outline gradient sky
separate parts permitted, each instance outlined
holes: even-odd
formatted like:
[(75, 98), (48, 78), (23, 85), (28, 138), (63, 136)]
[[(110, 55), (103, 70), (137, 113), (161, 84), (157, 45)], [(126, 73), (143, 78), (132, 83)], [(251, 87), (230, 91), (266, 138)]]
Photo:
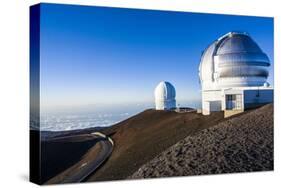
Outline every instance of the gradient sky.
[(212, 42), (219, 37), (230, 31), (247, 31), (270, 58), (271, 62), (269, 82), (273, 84), (273, 18), (241, 16), (232, 16), (213, 14), (200, 14), (182, 12), (160, 11), (81, 6), (60, 5), (52, 4), (41, 4), (41, 104), (46, 107), (65, 105), (110, 104), (152, 102), (154, 98), (153, 94), (155, 86), (162, 80), (166, 80), (172, 83), (177, 89), (177, 101), (185, 101), (200, 100), (200, 87), (198, 75), (198, 67), (202, 51)]

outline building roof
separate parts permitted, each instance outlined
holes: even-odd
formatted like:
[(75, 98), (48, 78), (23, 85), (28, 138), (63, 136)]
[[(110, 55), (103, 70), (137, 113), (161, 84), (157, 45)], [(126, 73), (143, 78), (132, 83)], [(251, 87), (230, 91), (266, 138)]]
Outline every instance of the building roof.
[(169, 82), (165, 81), (161, 81), (157, 86), (155, 89), (154, 93), (155, 97), (155, 100), (170, 100), (175, 99), (176, 95), (176, 91), (173, 85)]
[(260, 86), (264, 84), (268, 76), (268, 72), (267, 67), (271, 65), (268, 57), (261, 49), (258, 45), (250, 36), (250, 35), (244, 32), (229, 32), (218, 39), (208, 46), (202, 55), (201, 60), (199, 67), (199, 75), (201, 84), (203, 89), (206, 88), (206, 89), (231, 86)]

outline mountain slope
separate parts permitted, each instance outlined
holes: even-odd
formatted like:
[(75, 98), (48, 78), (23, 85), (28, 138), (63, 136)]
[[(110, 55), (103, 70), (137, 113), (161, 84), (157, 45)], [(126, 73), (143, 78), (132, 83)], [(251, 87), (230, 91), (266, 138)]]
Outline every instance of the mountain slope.
[(254, 171), (273, 170), (273, 105), (269, 104), (260, 108), (222, 122), (215, 126), (201, 131), (194, 135), (188, 136), (168, 149), (140, 168), (131, 176), (128, 178), (147, 178), (158, 177), (181, 176), (191, 175), (212, 174), (224, 173), (245, 172)]
[(163, 151), (174, 144), (183, 139), (188, 135), (192, 135), (203, 129), (205, 129), (225, 120), (222, 112), (213, 113), (211, 116), (204, 116), (195, 112), (183, 113), (178, 113), (170, 111), (165, 111), (147, 110), (130, 118), (101, 132), (102, 132), (113, 139), (115, 144), (112, 154), (106, 163), (86, 181), (97, 181), (114, 180), (125, 179), (146, 163), (151, 160)]

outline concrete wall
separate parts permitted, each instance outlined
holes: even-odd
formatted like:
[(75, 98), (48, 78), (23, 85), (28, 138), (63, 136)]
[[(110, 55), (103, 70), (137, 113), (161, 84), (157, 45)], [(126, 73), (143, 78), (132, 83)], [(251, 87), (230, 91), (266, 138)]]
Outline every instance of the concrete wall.
[(225, 118), (241, 113), (245, 111), (243, 110), (224, 110), (224, 118)]
[(273, 101), (273, 89), (269, 89), (259, 88), (255, 89), (251, 88), (245, 88), (235, 89), (229, 88), (231, 89), (215, 90), (203, 91), (202, 94), (202, 114), (204, 115), (208, 115), (213, 111), (221, 111), (226, 110), (225, 102), (226, 98), (225, 95), (230, 94), (241, 94), (242, 98), (241, 100), (242, 104), (241, 109), (232, 112), (228, 110), (225, 115), (228, 116), (244, 111), (244, 109), (247, 109), (260, 106), (268, 103), (272, 103)]
[(209, 115), (211, 111), (220, 111), (222, 110), (222, 106), (221, 102), (223, 98), (223, 96), (222, 91), (218, 90), (213, 90), (215, 91), (203, 91), (202, 94), (202, 114), (205, 115)]

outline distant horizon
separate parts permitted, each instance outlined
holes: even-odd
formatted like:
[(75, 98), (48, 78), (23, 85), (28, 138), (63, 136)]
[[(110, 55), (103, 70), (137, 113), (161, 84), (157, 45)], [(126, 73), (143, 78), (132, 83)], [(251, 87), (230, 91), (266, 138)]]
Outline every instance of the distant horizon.
[(273, 79), (274, 75), (273, 28), (273, 18), (260, 17), (181, 12), (149, 10), (67, 5), (42, 3), (41, 8), (41, 14), (40, 71), (41, 75), (40, 82), (40, 104), (41, 111), (50, 111), (55, 110), (59, 107), (69, 109), (73, 107), (112, 105), (113, 106), (120, 104), (127, 105), (141, 103), (154, 103), (154, 90), (158, 83), (163, 80), (171, 82), (175, 87), (177, 104), (201, 100), (200, 86), (199, 82), (198, 71), (201, 55), (207, 46), (219, 37), (231, 31), (245, 31), (254, 39), (270, 59), (269, 75), (268, 82), (274, 87)]
[[(40, 111), (40, 130), (45, 131), (63, 131), (68, 130), (83, 129), (91, 127), (104, 127), (111, 126), (115, 124), (125, 120), (146, 110), (154, 109), (154, 101), (149, 103), (123, 104), (92, 105), (78, 106), (56, 107), (51, 110), (49, 109), (43, 108), (43, 111)], [(187, 102), (189, 101), (180, 101), (180, 107), (190, 107), (196, 109), (200, 107), (201, 101)], [(30, 123), (34, 127), (39, 126), (39, 124), (35, 123)], [(31, 117), (31, 121), (36, 119)]]
[[(137, 102), (123, 103), (106, 103), (86, 104), (69, 104), (53, 106), (45, 106), (41, 109), (41, 113), (45, 114), (54, 113), (66, 113), (73, 112), (71, 113), (84, 112), (92, 112), (96, 111), (96, 112), (105, 110), (110, 111), (117, 109), (117, 108), (122, 109), (132, 109), (136, 108), (145, 110), (147, 109), (154, 108), (155, 104), (154, 105), (155, 101), (138, 101), (140, 102), (135, 101)], [(176, 103), (177, 107), (182, 107), (199, 108), (201, 104), (201, 100), (199, 99), (197, 100), (190, 101), (186, 100), (177, 100)]]

